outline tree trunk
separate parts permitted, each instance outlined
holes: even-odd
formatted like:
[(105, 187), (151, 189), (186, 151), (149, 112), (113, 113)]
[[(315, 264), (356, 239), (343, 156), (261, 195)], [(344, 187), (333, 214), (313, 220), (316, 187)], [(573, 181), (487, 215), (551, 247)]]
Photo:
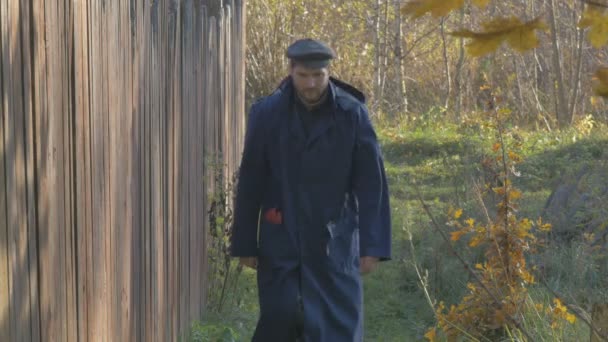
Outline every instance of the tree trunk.
[(380, 33), (381, 7), (380, 0), (376, 0), (374, 24), (375, 25), (374, 44), (375, 51), (374, 62), (374, 76), (373, 93), (374, 101), (373, 108), (377, 107), (379, 102), (381, 82), (380, 61), (381, 50)]
[[(576, 104), (578, 100), (578, 95), (580, 87), (580, 82), (582, 67), (583, 46), (584, 30), (577, 27), (576, 43), (577, 47), (577, 52), (576, 69), (572, 79), (572, 86), (571, 86), (573, 90), (571, 99), (570, 104), (569, 117), (573, 120), (576, 108)], [(581, 3), (581, 13), (584, 8), (584, 3)], [(573, 18), (575, 23), (578, 21), (577, 18)]]
[(513, 62), (515, 73), (517, 85), (518, 109), (518, 114), (520, 118), (524, 118), (525, 106), (522, 88), (523, 88), (521, 82), (520, 69), (517, 62), (517, 56), (513, 56)]
[(389, 27), (389, 11), (390, 7), (389, 0), (385, 0), (384, 7), (385, 7), (384, 18), (384, 24), (383, 28), (384, 30), (383, 37), (384, 41), (383, 48), (383, 61), (381, 71), (381, 75), (382, 73), (381, 79), (380, 98), (384, 100), (384, 92), (386, 84), (387, 73), (388, 69), (388, 59), (389, 41), (388, 37), (389, 37), (388, 33)]
[(445, 78), (446, 86), (446, 91), (444, 103), (446, 110), (449, 108), (449, 102), (451, 94), (451, 77), (450, 70), (449, 59), (447, 51), (447, 46), (445, 34), (445, 17), (441, 19), (440, 31), (442, 40), (442, 47), (444, 66), (444, 71), (446, 79)]
[[(462, 85), (463, 79), (462, 74), (465, 58), (464, 38), (460, 37), (459, 40), (459, 56), (456, 68), (455, 82), (456, 88), (456, 93), (455, 97), (456, 101), (455, 106), (455, 111), (456, 119), (460, 120), (462, 108), (462, 104), (463, 94), (462, 95), (463, 83)], [(465, 8), (463, 7), (460, 11), (460, 22), (459, 26), (464, 28), (464, 20)]]
[(555, 14), (555, 0), (549, 0), (548, 2), (552, 41), (552, 46), (553, 54), (552, 58), (555, 77), (555, 84), (554, 88), (556, 93), (556, 115), (558, 124), (560, 128), (564, 128), (570, 125), (572, 119), (569, 114), (565, 86), (564, 88), (563, 73), (561, 63), (560, 47)]
[(402, 28), (401, 1), (402, 0), (394, 0), (395, 20), (395, 61), (397, 80), (396, 85), (398, 92), (398, 96), (399, 100), (398, 105), (398, 111), (402, 113), (407, 111), (407, 102), (405, 82), (405, 74), (404, 70), (402, 42), (403, 41)]

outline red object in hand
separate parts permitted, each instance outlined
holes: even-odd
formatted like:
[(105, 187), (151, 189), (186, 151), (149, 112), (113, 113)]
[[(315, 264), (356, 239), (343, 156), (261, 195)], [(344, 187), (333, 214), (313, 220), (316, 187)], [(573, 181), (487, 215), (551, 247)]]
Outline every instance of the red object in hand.
[(270, 208), (269, 210), (268, 208), (264, 214), (264, 219), (268, 222), (274, 224), (282, 224), (282, 213), (276, 208)]

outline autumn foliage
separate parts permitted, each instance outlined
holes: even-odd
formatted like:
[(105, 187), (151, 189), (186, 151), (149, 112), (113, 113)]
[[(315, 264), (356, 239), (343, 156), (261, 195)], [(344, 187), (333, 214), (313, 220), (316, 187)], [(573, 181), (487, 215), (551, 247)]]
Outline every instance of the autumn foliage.
[(470, 38), (470, 42), (466, 46), (467, 51), (471, 56), (478, 57), (495, 51), (503, 42), (507, 42), (514, 50), (523, 52), (538, 46), (539, 42), (534, 30), (541, 29), (546, 29), (546, 25), (538, 18), (527, 22), (522, 22), (518, 17), (512, 17), (508, 18), (498, 18), (482, 23), (483, 31), (479, 33), (468, 30), (453, 31), (452, 35), (457, 37)]
[[(487, 184), (487, 190), (498, 198), (497, 211), (495, 217), (484, 223), (478, 222), (472, 218), (463, 219), (463, 209), (450, 209), (449, 214), (448, 226), (453, 227), (449, 238), (454, 242), (467, 238), (468, 247), (484, 249), (485, 261), (477, 264), (469, 271), (473, 273), (473, 280), (467, 284), (468, 291), (459, 304), (447, 308), (442, 301), (436, 308), (437, 326), (430, 329), (425, 336), (430, 342), (435, 340), (438, 330), (442, 331), (449, 341), (454, 341), (460, 337), (479, 338), (483, 337), (488, 338), (503, 336), (506, 331), (526, 333), (522, 325), (522, 316), (529, 300), (528, 287), (536, 282), (526, 262), (526, 256), (533, 248), (537, 241), (533, 231), (550, 231), (551, 225), (539, 219), (517, 218), (518, 201), (523, 195), (513, 184), (511, 178), (522, 158), (517, 152), (518, 145), (514, 143), (510, 144), (505, 141), (508, 137), (503, 128), (503, 123), (509, 112), (505, 110), (497, 110), (492, 122), (498, 134), (497, 141), (492, 148), (492, 155), (482, 162), (492, 167), (497, 184)], [(567, 309), (560, 300), (556, 299), (552, 307), (544, 308), (551, 317), (554, 325), (567, 321), (573, 323), (576, 319)], [(541, 304), (537, 304), (536, 309), (543, 309)]]
[[(533, 230), (546, 231), (551, 229), (550, 225), (538, 220), (517, 217), (518, 201), (523, 194), (513, 186), (511, 177), (517, 165), (522, 159), (517, 152), (517, 144), (508, 145), (505, 141), (504, 123), (510, 111), (493, 109), (492, 121), (497, 133), (497, 140), (492, 149), (494, 156), (484, 161), (485, 166), (494, 165), (496, 184), (488, 184), (487, 189), (497, 198), (496, 215), (481, 224), (472, 218), (462, 219), (462, 209), (450, 210), (448, 225), (452, 227), (451, 238), (453, 242), (466, 238), (469, 248), (484, 248), (484, 261), (473, 266), (463, 265), (470, 273), (472, 279), (467, 285), (468, 291), (459, 304), (447, 308), (442, 301), (436, 308), (437, 326), (429, 330), (425, 336), (429, 340), (435, 340), (439, 329), (451, 342), (461, 337), (474, 338), (502, 338), (514, 332), (530, 340), (530, 336), (522, 324), (524, 311), (529, 301), (528, 287), (536, 282), (526, 262), (526, 256), (537, 241)], [(538, 32), (548, 29), (541, 16), (525, 22), (516, 16), (504, 16), (482, 20), (478, 30), (463, 29), (450, 32), (452, 36), (468, 39), (466, 48), (469, 55), (477, 57), (492, 53), (505, 43), (517, 52), (525, 52), (539, 46)], [(608, 44), (608, 5), (600, 1), (587, 1), (577, 27), (587, 30), (587, 38), (593, 47), (598, 48)], [(403, 14), (417, 18), (427, 14), (437, 17), (442, 17), (465, 6), (465, 0), (411, 0), (402, 7)], [(563, 321), (574, 322), (576, 317), (570, 313), (560, 299), (556, 298), (552, 306), (544, 310), (552, 317), (551, 328)], [(594, 77), (596, 94), (608, 98), (608, 68), (599, 68)], [(480, 7), (487, 6), (491, 1), (470, 0), (472, 5)], [(552, 28), (555, 32), (555, 20), (551, 13)]]
[[(477, 57), (494, 52), (505, 42), (516, 51), (523, 52), (538, 47), (539, 43), (536, 31), (541, 30), (546, 30), (547, 26), (540, 17), (527, 21), (523, 21), (516, 16), (493, 18), (482, 22), (480, 30), (474, 31), (464, 29), (455, 31), (450, 34), (456, 37), (460, 37), (470, 39), (466, 47), (469, 55)], [(588, 29), (587, 38), (593, 47), (600, 48), (608, 44), (608, 4), (600, 1), (588, 1), (578, 24), (579, 28)], [(453, 11), (462, 8), (465, 4), (465, 0), (411, 0), (402, 7), (402, 12), (415, 18), (422, 16), (428, 13), (435, 17), (444, 16)], [(595, 77), (597, 81), (596, 94), (608, 98), (608, 68), (603, 68), (598, 70)], [(479, 7), (487, 6), (490, 0), (471, 0), (472, 4)]]

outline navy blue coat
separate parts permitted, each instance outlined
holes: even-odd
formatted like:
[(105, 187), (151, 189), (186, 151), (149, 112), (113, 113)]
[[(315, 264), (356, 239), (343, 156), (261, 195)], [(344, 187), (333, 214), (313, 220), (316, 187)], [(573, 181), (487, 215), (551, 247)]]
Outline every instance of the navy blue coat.
[[(361, 341), (363, 334), (362, 285), (359, 270), (359, 256), (374, 256), (386, 261), (391, 256), (391, 225), (388, 188), (380, 149), (361, 93), (349, 85), (332, 78), (329, 85), (330, 110), (317, 121), (307, 135), (299, 118), (294, 112), (292, 81), (288, 77), (273, 94), (255, 103), (250, 111), (237, 188), (231, 246), (231, 254), (236, 257), (254, 256), (258, 258), (257, 278), (259, 291), (260, 315), (253, 341), (273, 342), (294, 341), (296, 335), (301, 334), (300, 341), (323, 342)], [(265, 219), (265, 213), (275, 209), (281, 212), (280, 221)]]

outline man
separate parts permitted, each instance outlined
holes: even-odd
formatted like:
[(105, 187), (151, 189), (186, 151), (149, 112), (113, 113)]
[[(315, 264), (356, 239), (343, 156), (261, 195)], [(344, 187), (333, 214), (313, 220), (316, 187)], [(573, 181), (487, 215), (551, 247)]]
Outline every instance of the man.
[(254, 104), (250, 112), (239, 176), (235, 206), (231, 253), (244, 265), (257, 269), (260, 309), (260, 318), (252, 341), (275, 342), (299, 341), (324, 342), (361, 341), (363, 336), (362, 289), (360, 273), (372, 272), (378, 261), (390, 259), (391, 233), (389, 198), (383, 162), (376, 136), (370, 121), (362, 93), (347, 84), (329, 76), (329, 62), (336, 54), (323, 43), (312, 39), (297, 40), (286, 50), (290, 62), (290, 73), (275, 92)]

